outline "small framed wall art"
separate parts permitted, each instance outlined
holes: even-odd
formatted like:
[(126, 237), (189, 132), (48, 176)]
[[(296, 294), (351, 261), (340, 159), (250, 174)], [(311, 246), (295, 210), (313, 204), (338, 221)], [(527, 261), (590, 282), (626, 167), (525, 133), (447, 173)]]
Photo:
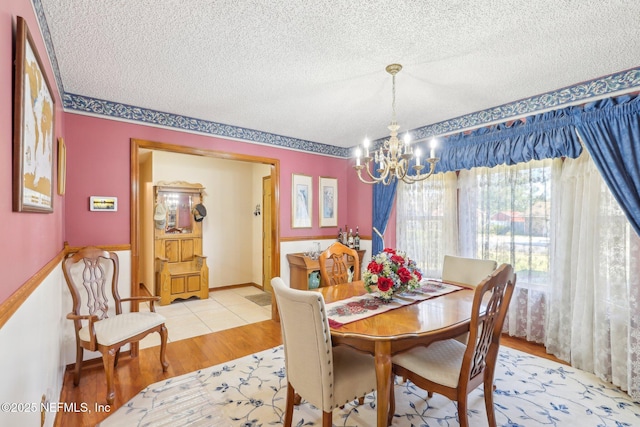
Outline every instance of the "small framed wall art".
[(312, 209), (312, 180), (311, 176), (296, 174), (292, 174), (292, 209), (291, 213), (292, 217), (292, 228), (312, 228), (312, 223), (311, 215)]
[(90, 201), (89, 199), (90, 205), (90, 211), (94, 211), (117, 212), (117, 197), (107, 196), (90, 196)]
[(337, 219), (338, 205), (338, 195), (337, 178), (325, 177), (319, 177), (319, 227), (337, 227), (338, 223)]

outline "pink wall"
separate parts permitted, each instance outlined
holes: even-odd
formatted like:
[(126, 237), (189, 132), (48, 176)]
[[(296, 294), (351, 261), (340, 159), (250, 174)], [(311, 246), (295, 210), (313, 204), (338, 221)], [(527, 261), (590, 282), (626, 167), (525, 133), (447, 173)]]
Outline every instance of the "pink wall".
[[(60, 97), (30, 0), (2, 0), (0, 4), (0, 219), (2, 234), (2, 245), (0, 245), (0, 269), (2, 276), (0, 283), (0, 303), (2, 303), (31, 277), (58, 254), (63, 247), (63, 237), (64, 201), (62, 197), (55, 195), (53, 203), (54, 213), (50, 214), (34, 213), (20, 213), (12, 211), (12, 149), (13, 145), (12, 122), (13, 98), (13, 69), (16, 16), (22, 16), (26, 21), (39, 53), (56, 101), (56, 109), (54, 121), (56, 138), (65, 134)], [(54, 176), (54, 186), (58, 181)]]
[[(301, 237), (336, 236), (338, 228), (318, 228), (318, 177), (323, 176), (338, 177), (338, 225), (359, 225), (363, 234), (370, 234), (371, 224), (371, 187), (354, 181), (354, 173), (347, 160), (207, 136), (199, 135), (71, 113), (65, 113), (67, 153), (67, 194), (65, 198), (66, 216), (66, 239), (72, 246), (122, 244), (130, 243), (129, 211), (130, 139), (134, 138), (198, 148), (279, 159), (280, 163), (280, 237)], [(291, 176), (294, 172), (312, 176), (313, 187), (313, 229), (292, 229), (290, 216), (291, 202)], [(91, 212), (88, 208), (88, 198), (93, 195), (118, 197), (118, 213)]]
[[(346, 160), (247, 143), (62, 112), (62, 105), (55, 80), (30, 0), (0, 1), (0, 166), (0, 215), (4, 243), (0, 249), (0, 270), (4, 274), (0, 286), (0, 304), (4, 301), (62, 250), (64, 240), (75, 246), (129, 244), (130, 137), (187, 146), (280, 159), (280, 227), (281, 237), (303, 237), (336, 236), (337, 228), (318, 228), (318, 176), (330, 176), (338, 178), (339, 185), (338, 192), (339, 198), (338, 225), (359, 225), (362, 235), (371, 235), (371, 187), (358, 182), (350, 162)], [(18, 213), (12, 211), (12, 163), (13, 55), (17, 15), (25, 18), (42, 60), (56, 99), (55, 130), (56, 138), (64, 137), (67, 147), (67, 184), (65, 197), (54, 195), (54, 214)], [(290, 229), (291, 189), (291, 173), (302, 173), (314, 177), (313, 229)], [(117, 196), (119, 204), (118, 213), (89, 212), (88, 199), (90, 195)], [(53, 182), (57, 189), (57, 175)]]

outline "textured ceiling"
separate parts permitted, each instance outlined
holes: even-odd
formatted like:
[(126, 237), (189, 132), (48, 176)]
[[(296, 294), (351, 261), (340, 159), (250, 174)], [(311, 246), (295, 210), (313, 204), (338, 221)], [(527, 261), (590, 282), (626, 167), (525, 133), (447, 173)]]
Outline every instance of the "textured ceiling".
[(341, 147), (355, 147), (366, 136), (374, 140), (389, 135), (386, 128), (391, 117), (391, 76), (384, 71), (387, 64), (399, 62), (404, 68), (396, 77), (396, 110), (402, 132), (581, 83), (640, 66), (640, 1), (542, 0), (533, 1), (489, 0), (374, 1), (362, 0), (249, 1), (239, 0), (41, 0), (64, 92)]

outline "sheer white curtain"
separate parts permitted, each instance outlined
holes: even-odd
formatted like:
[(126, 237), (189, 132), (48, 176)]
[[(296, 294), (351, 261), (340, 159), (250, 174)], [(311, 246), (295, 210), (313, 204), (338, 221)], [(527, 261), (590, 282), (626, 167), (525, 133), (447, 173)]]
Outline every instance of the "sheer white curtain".
[[(427, 276), (439, 278), (443, 256), (448, 253), (477, 258), (491, 259), (512, 264), (517, 272), (517, 282), (505, 326), (505, 332), (544, 344), (549, 352), (579, 368), (591, 372), (625, 390), (635, 399), (640, 399), (640, 239), (633, 231), (585, 149), (578, 159), (536, 161), (510, 166), (464, 170), (446, 177), (442, 173), (422, 183), (398, 186), (397, 223), (398, 245), (416, 259)], [(456, 181), (458, 188), (458, 200), (456, 204)]]
[(476, 168), (460, 171), (458, 182), (459, 186), (459, 243), (461, 256), (496, 260), (498, 264), (505, 263), (513, 265), (517, 275), (516, 288), (509, 309), (504, 328), (510, 335), (524, 337), (529, 341), (543, 342), (547, 294), (549, 281), (549, 268), (551, 197), (551, 176), (561, 165), (561, 159), (540, 160), (510, 166), (502, 165), (491, 168)]
[(640, 278), (638, 267), (640, 256), (640, 238), (634, 233), (585, 149), (579, 159), (566, 159), (553, 196), (556, 203), (553, 210), (554, 236), (551, 261), (552, 274), (545, 342), (547, 350), (562, 359), (570, 361), (572, 366), (591, 372), (629, 392), (632, 397), (640, 398), (640, 369), (637, 365), (640, 354), (640, 336), (637, 322), (640, 311)]
[(441, 277), (443, 259), (445, 254), (457, 255), (457, 201), (456, 176), (455, 172), (448, 172), (435, 174), (425, 181), (412, 184), (400, 182), (397, 189), (397, 205), (396, 233), (397, 247), (407, 252), (410, 257), (415, 260), (425, 277), (437, 278)]

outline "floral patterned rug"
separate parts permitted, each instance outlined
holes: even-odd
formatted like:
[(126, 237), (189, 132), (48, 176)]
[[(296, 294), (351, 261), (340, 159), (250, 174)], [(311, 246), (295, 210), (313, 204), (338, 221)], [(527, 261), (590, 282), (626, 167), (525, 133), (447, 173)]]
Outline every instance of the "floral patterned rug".
[[(100, 426), (241, 426), (250, 427), (282, 425), (286, 391), (286, 381), (282, 347), (276, 347), (253, 355), (153, 384), (146, 388), (102, 422)], [(615, 427), (640, 425), (640, 403), (632, 401), (627, 394), (585, 372), (508, 348), (502, 346), (497, 366), (494, 399), (498, 426), (546, 426)], [(425, 392), (408, 382), (395, 385), (396, 409), (392, 426), (458, 426), (456, 404), (437, 394), (427, 401)], [(358, 406), (353, 403), (333, 412), (333, 422), (335, 426), (375, 427), (376, 411), (375, 393), (367, 396), (364, 405)], [(482, 386), (469, 395), (469, 422), (472, 427), (488, 426), (484, 405)], [(304, 402), (294, 410), (294, 426), (321, 426), (321, 411)]]

